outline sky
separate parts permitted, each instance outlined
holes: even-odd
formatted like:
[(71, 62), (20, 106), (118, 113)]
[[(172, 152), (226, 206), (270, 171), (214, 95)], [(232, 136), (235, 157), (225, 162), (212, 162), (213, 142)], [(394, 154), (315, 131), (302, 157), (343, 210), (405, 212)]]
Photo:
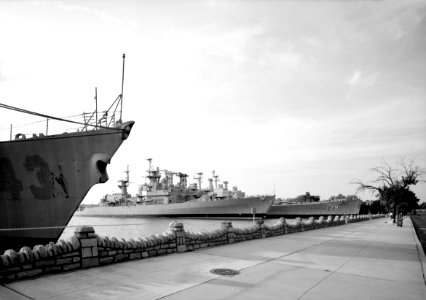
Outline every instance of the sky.
[[(107, 108), (121, 92), (122, 54), (126, 52), (123, 111), (123, 119), (136, 121), (129, 138), (117, 152), (108, 168), (110, 179), (106, 184), (93, 186), (83, 203), (97, 203), (103, 194), (118, 192), (117, 185), (128, 165), (130, 169), (130, 193), (136, 193), (138, 184), (143, 184), (148, 166), (146, 158), (152, 158), (155, 167), (190, 174), (189, 183), (198, 172), (204, 172), (203, 187), (214, 169), (222, 182), (226, 180), (248, 194), (274, 194), (282, 198), (291, 198), (309, 192), (325, 200), (337, 194), (352, 195), (356, 193), (355, 180), (370, 181), (378, 177), (370, 169), (386, 162), (396, 167), (398, 159), (415, 160), (416, 165), (426, 168), (426, 1), (166, 1), (0, 1), (0, 102), (53, 116), (68, 117), (95, 110), (94, 91), (97, 86), (99, 107)], [(9, 139), (10, 123), (19, 130), (32, 130), (21, 125), (44, 128), (45, 121), (1, 109), (0, 139)], [(411, 188), (422, 201), (426, 201), (426, 183)], [(363, 199), (374, 199), (373, 194), (357, 194)]]

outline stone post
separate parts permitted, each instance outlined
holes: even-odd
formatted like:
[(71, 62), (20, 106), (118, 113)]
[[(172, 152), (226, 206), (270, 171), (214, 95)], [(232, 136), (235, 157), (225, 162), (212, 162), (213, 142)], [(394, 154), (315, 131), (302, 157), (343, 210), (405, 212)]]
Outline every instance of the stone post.
[(184, 252), (186, 252), (187, 249), (185, 240), (186, 236), (184, 228), (183, 223), (171, 222), (169, 225), (169, 229), (175, 234), (176, 238), (177, 249), (175, 250), (179, 253)]
[(263, 220), (257, 220), (257, 223), (261, 232), (261, 234), (262, 238), (266, 238), (266, 232), (265, 225)]
[(288, 234), (288, 228), (287, 223), (284, 217), (282, 217), (278, 220), (280, 220), (281, 223), (282, 221), (283, 226), (283, 230), (284, 234)]
[(221, 223), (222, 228), (226, 229), (227, 230), (228, 244), (234, 243), (235, 239), (235, 232), (231, 221), (225, 221)]
[(93, 227), (87, 226), (81, 226), (76, 228), (74, 235), (79, 239), (81, 247), (80, 248), (81, 268), (87, 268), (99, 265), (98, 248), (97, 241), (97, 236), (94, 231)]

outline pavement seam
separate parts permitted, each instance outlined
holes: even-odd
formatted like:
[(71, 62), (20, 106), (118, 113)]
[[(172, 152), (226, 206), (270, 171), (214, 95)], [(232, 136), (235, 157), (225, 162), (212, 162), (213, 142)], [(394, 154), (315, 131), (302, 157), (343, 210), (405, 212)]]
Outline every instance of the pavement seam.
[[(75, 290), (71, 291), (69, 291), (62, 293), (43, 298), (46, 299), (61, 299), (63, 295), (64, 296), (69, 295), (75, 293)], [(101, 278), (103, 280), (108, 281), (102, 284), (97, 285), (95, 286), (100, 287), (108, 285), (111, 283), (114, 283), (114, 281), (109, 279)], [(81, 291), (84, 290), (88, 290), (94, 287), (92, 286), (87, 287), (82, 289), (78, 289)], [(85, 274), (89, 277), (96, 278), (98, 277), (94, 276), (89, 273), (90, 274)], [(32, 299), (37, 299), (35, 298), (29, 298)], [(67, 274), (65, 273), (64, 273), (62, 274)], [(60, 274), (59, 274), (57, 275), (62, 275)]]
[[(239, 271), (247, 270), (248, 269), (267, 263), (271, 262), (275, 260), (283, 258), (287, 256), (295, 254), (306, 250), (310, 248), (315, 247), (331, 240), (344, 238), (351, 234), (352, 234), (356, 231), (352, 231), (347, 234), (338, 237), (334, 237), (309, 246), (287, 254), (273, 258), (268, 259), (244, 268), (241, 268)], [(208, 280), (192, 286), (186, 288), (167, 295), (162, 296), (155, 299), (163, 299), (172, 295), (174, 295), (204, 284), (215, 280), (224, 277), (229, 277), (227, 276), (223, 275)], [(229, 258), (234, 258), (229, 256), (217, 255), (209, 253), (202, 253), (205, 255), (220, 257)], [(360, 250), (360, 251), (364, 249), (364, 248)], [(332, 274), (328, 275), (331, 276)]]
[(370, 242), (368, 243), (358, 251), (353, 256), (349, 258), (344, 262), (335, 270), (331, 272), (326, 276), (320, 280), (320, 281), (304, 292), (301, 296), (297, 298), (298, 300), (301, 299), (308, 293), (313, 289), (319, 285), (332, 275), (336, 273), (345, 265), (355, 257), (362, 251), (370, 245), (371, 245), (372, 242)]
[[(282, 258), (308, 249), (312, 247), (317, 246), (329, 240), (324, 240), (326, 241), (321, 241), (321, 242), (298, 250), (275, 258), (271, 258), (266, 260), (244, 268), (242, 268), (238, 271), (241, 271), (254, 267), (270, 262), (274, 260)], [(192, 286), (186, 288), (167, 295), (162, 296), (155, 299), (162, 299), (179, 293), (210, 282), (223, 277), (228, 277), (224, 275), (223, 275), (208, 280)], [(232, 258), (235, 259), (234, 257), (219, 255), (217, 255), (209, 253), (203, 253), (204, 255), (220, 257), (228, 258)]]
[(21, 292), (14, 289), (10, 287), (5, 285), (0, 285), (2, 286), (9, 290), (10, 290), (26, 298), (34, 300), (32, 299), (36, 299), (34, 298), (33, 298), (24, 294)]
[[(75, 293), (75, 291), (69, 291), (64, 293), (63, 293), (44, 298), (42, 299), (60, 299), (64, 296), (71, 295)], [(111, 280), (106, 280), (109, 282), (102, 284), (98, 285), (95, 287), (100, 287), (107, 286), (111, 283), (115, 282)], [(92, 286), (82, 289), (79, 289), (79, 291), (83, 291), (92, 289), (94, 287)], [(30, 299), (34, 299), (36, 298), (32, 298)]]
[(183, 289), (166, 295), (154, 299), (163, 299), (172, 295), (179, 294), (177, 293), (183, 292), (187, 290), (191, 289), (195, 287), (200, 286), (206, 283), (208, 283), (212, 281), (223, 277), (228, 277), (223, 275), (221, 276), (217, 276), (219, 277), (213, 278), (208, 280), (194, 285)]

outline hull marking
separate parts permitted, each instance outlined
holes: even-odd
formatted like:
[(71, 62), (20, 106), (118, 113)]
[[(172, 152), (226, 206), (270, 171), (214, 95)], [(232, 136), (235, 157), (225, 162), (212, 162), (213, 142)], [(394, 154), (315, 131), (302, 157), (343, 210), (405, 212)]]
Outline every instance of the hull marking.
[[(21, 199), (20, 193), (23, 189), (23, 185), (21, 181), (16, 178), (14, 170), (10, 159), (6, 157), (2, 157), (0, 160), (0, 193), (4, 193), (9, 192), (9, 197), (4, 197), (7, 199), (11, 199), (16, 201)], [(0, 199), (4, 198), (2, 196)]]

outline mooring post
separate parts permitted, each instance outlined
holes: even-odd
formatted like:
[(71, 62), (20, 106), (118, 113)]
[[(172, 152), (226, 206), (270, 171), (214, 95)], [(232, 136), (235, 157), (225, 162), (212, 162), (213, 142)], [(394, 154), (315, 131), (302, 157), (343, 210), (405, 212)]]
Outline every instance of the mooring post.
[(185, 239), (186, 236), (183, 224), (184, 223), (172, 222), (169, 225), (170, 230), (173, 232), (174, 232), (176, 239), (176, 250), (178, 253), (187, 251)]
[(226, 229), (227, 233), (228, 242), (229, 244), (234, 243), (235, 239), (235, 232), (231, 221), (225, 221), (221, 223), (222, 228)]
[(258, 220), (257, 223), (259, 227), (261, 233), (261, 237), (264, 238), (266, 238), (266, 231), (265, 227), (264, 222), (263, 220)]
[(81, 245), (80, 249), (81, 267), (83, 268), (87, 268), (99, 265), (98, 246), (97, 241), (97, 235), (96, 235), (93, 227), (89, 226), (81, 226), (76, 228), (74, 235), (80, 240), (80, 245)]

